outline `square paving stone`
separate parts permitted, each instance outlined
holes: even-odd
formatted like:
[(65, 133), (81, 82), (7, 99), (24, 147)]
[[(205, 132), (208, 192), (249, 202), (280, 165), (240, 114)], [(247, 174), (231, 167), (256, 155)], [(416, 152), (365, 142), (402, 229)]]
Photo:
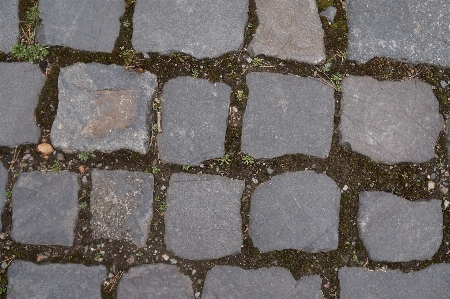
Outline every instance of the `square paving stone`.
[(234, 180), (224, 177), (212, 175), (203, 175), (175, 173), (170, 178), (167, 196), (167, 210), (165, 214), (165, 243), (168, 249), (179, 257), (193, 260), (214, 259), (240, 252), (243, 239), (240, 212), (240, 202), (245, 183), (240, 180)]
[(92, 187), (90, 209), (92, 214), (91, 225), (94, 238), (100, 238), (120, 240), (122, 239), (130, 241), (138, 246), (142, 247), (146, 245), (147, 236), (152, 215), (153, 189), (154, 180), (153, 175), (140, 172), (132, 172), (121, 170), (112, 170), (114, 171), (92, 169)]
[(40, 299), (59, 298), (71, 299), (86, 298), (92, 299), (101, 298), (101, 284), (106, 278), (106, 269), (103, 265), (97, 266), (91, 266), (87, 267), (83, 265), (71, 264), (55, 264), (37, 265), (31, 262), (14, 260), (8, 268), (8, 282), (7, 299), (26, 298)]
[(8, 177), (8, 173), (6, 169), (0, 164), (0, 231), (2, 230), (2, 226), (1, 215), (3, 211), (3, 209), (7, 201), (6, 190), (6, 185)]
[(334, 90), (315, 79), (303, 78), (292, 75), (285, 75), (269, 73), (249, 73), (246, 80), (249, 88), (249, 95), (243, 121), (242, 144), (242, 151), (256, 158), (272, 158), (283, 155), (300, 153), (323, 158), (327, 157), (330, 149), (333, 130), (334, 112)]
[(45, 77), (42, 73), (38, 66), (27, 63), (0, 63), (0, 101), (0, 146), (14, 147), (24, 143), (36, 143), (39, 138), (39, 130), (34, 120), (34, 111), (37, 105), (40, 93), (45, 81)]
[(191, 299), (194, 297), (194, 293), (192, 289), (192, 282), (188, 276), (181, 274), (176, 266), (161, 264), (155, 264), (151, 265), (144, 265), (132, 268), (122, 276), (117, 288), (117, 299), (139, 299), (143, 298), (150, 299)]
[(110, 152), (121, 149), (129, 149), (144, 154), (148, 152), (149, 135), (148, 120), (149, 106), (157, 84), (155, 75), (148, 72), (140, 73), (126, 71), (124, 67), (115, 65), (103, 65), (96, 63), (88, 64), (79, 63), (61, 69), (58, 82), (59, 94), (59, 102), (57, 115), (51, 129), (51, 138), (53, 146), (67, 152), (83, 151), (87, 152), (97, 150), (105, 152)]
[(78, 202), (78, 191), (80, 187), (77, 174), (68, 172), (29, 172), (20, 174), (16, 183), (13, 188), (12, 209), (12, 227), (11, 236), (16, 242), (40, 245), (53, 245), (72, 246), (74, 235), (74, 231), (78, 214), (79, 207)]
[(249, 234), (255, 246), (262, 252), (268, 252), (274, 250), (292, 249), (313, 252), (329, 251), (338, 248), (338, 232), (340, 201), (340, 190), (336, 183), (329, 177), (324, 174), (318, 174), (313, 171), (304, 171), (283, 174), (274, 177), (270, 180), (258, 186), (253, 193), (251, 201)]
[(19, 0), (10, 0), (6, 1), (1, 1), (0, 4), (0, 51), (6, 53), (10, 52), (14, 44), (18, 43), (19, 35), (19, 25), (18, 8)]
[(104, 52), (112, 52), (116, 40), (119, 35), (120, 27), (120, 18), (125, 11), (125, 4), (123, 0), (80, 0), (76, 1), (70, 0), (39, 0), (39, 7), (41, 23), (36, 35), (39, 43), (50, 45), (60, 45), (82, 50)]
[(414, 260), (424, 260), (432, 258), (439, 248), (441, 244), (443, 236), (443, 217), (440, 200), (432, 199), (425, 201), (417, 201), (413, 202), (386, 192), (373, 191), (360, 193), (358, 217), (358, 223), (359, 235), (369, 255), (369, 259), (374, 261), (397, 262), (406, 262)]
[(353, 150), (367, 156), (376, 162), (389, 163), (398, 163), (403, 162), (422, 163), (434, 158), (436, 141), (444, 125), (443, 117), (439, 112), (439, 103), (433, 93), (431, 85), (416, 79), (399, 82), (381, 81), (368, 77), (349, 76), (344, 78), (342, 85), (342, 103), (341, 122), (339, 126), (341, 134), (341, 142), (348, 142)]
[(290, 59), (313, 64), (317, 64), (325, 60), (324, 34), (318, 13), (318, 9), (315, 0), (256, 0), (257, 13), (259, 22), (256, 32), (249, 46), (249, 51), (255, 55), (264, 54), (268, 56), (273, 56), (282, 59)]
[(163, 92), (162, 115), (162, 133), (157, 137), (161, 160), (165, 162), (192, 165), (197, 165), (206, 160), (223, 156), (225, 151), (224, 147), (230, 99), (231, 88), (223, 83), (211, 83), (204, 79), (198, 79), (190, 77), (180, 77), (169, 81), (165, 84)]
[(376, 56), (393, 58), (411, 63), (427, 63), (450, 67), (450, 27), (448, 21), (450, 17), (450, 2), (445, 0), (410, 1), (396, 0), (359, 0), (349, 2), (347, 7), (349, 34), (348, 58), (364, 63)]
[(373, 271), (366, 268), (340, 268), (338, 277), (340, 282), (340, 299), (357, 299), (366, 298), (389, 299), (448, 299), (450, 292), (450, 285), (449, 281), (450, 273), (450, 264), (441, 263), (432, 265), (420, 271), (412, 271), (408, 273), (404, 273), (400, 270), (394, 270), (384, 269)]
[(294, 299), (323, 299), (321, 288), (321, 279), (319, 275), (309, 276), (305, 276), (296, 282), (289, 270), (280, 267), (262, 268), (255, 270), (245, 270), (238, 267), (228, 266), (216, 266), (207, 272), (202, 297), (204, 299), (213, 299), (217, 298), (230, 299), (238, 298), (255, 299), (289, 298)]
[(173, 52), (183, 52), (199, 58), (214, 57), (219, 56), (227, 52), (239, 50), (243, 44), (245, 27), (247, 23), (248, 0), (207, 1), (199, 0), (138, 0), (134, 11), (132, 45), (138, 52), (160, 52), (165, 54)]

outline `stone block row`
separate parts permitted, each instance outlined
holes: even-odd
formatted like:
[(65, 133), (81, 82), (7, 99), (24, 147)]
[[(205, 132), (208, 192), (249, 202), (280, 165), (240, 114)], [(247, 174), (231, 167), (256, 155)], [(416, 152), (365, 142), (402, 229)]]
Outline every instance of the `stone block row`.
[[(234, 266), (215, 266), (207, 273), (201, 298), (253, 298), (257, 299), (272, 298), (323, 299), (321, 288), (322, 279), (319, 275), (305, 276), (296, 281), (288, 270), (278, 267), (245, 270)], [(346, 299), (361, 298), (426, 298), (441, 299), (448, 298), (449, 290), (450, 264), (434, 264), (422, 270), (403, 273), (399, 270), (380, 269), (373, 271), (363, 268), (340, 268), (338, 273), (340, 288), (340, 298)], [(53, 264), (37, 265), (30, 262), (14, 260), (8, 268), (8, 285), (7, 298), (97, 298), (101, 298), (100, 289), (102, 283), (106, 278), (106, 268), (102, 266), (88, 266), (73, 264)], [(117, 298), (166, 298), (170, 299), (193, 298), (192, 282), (190, 278), (180, 273), (176, 265), (152, 264), (134, 267), (124, 273), (117, 286)]]
[[(336, 183), (328, 176), (310, 171), (300, 171), (276, 176), (256, 188), (251, 199), (249, 233), (254, 245), (262, 252), (287, 249), (292, 249), (310, 252), (323, 252), (336, 249), (338, 245), (338, 235), (340, 200), (340, 190)], [(220, 176), (176, 173), (170, 177), (166, 201), (167, 209), (165, 216), (165, 241), (167, 249), (179, 257), (194, 260), (214, 259), (239, 253), (243, 242), (240, 202), (244, 188), (244, 182)], [(359, 235), (367, 250), (370, 261), (405, 262), (413, 260), (425, 260), (431, 258), (439, 249), (443, 236), (443, 217), (440, 201), (435, 199), (412, 202), (389, 193), (373, 191), (361, 193), (358, 214)], [(72, 246), (79, 207), (78, 200), (79, 181), (76, 173), (31, 172), (21, 173), (13, 189), (11, 237), (16, 241), (27, 244)], [(99, 239), (127, 240), (141, 247), (145, 246), (152, 215), (153, 193), (153, 175), (144, 173), (119, 170), (110, 171), (93, 169), (92, 173), (91, 210), (92, 215), (91, 222), (93, 237)]]

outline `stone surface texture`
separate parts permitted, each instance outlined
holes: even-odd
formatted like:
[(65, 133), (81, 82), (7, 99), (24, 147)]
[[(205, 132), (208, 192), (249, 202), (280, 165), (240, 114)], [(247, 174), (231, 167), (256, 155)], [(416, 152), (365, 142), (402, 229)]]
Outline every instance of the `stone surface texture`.
[(6, 1), (1, 1), (0, 4), (0, 51), (6, 53), (11, 52), (12, 46), (17, 43), (19, 38), (19, 25), (18, 6), (19, 0), (10, 0)]
[(256, 158), (272, 158), (283, 155), (300, 153), (323, 158), (327, 157), (331, 146), (334, 116), (334, 90), (315, 79), (298, 77), (293, 75), (285, 75), (269, 73), (250, 73), (246, 79), (249, 89), (247, 105), (243, 120), (242, 139), (242, 151)]
[(332, 6), (328, 6), (325, 10), (320, 13), (319, 15), (324, 17), (330, 22), (328, 23), (333, 23), (334, 21), (334, 19), (337, 13), (337, 9), (336, 8)]
[(251, 155), (256, 158), (274, 158), (282, 155), (299, 153), (323, 158), (327, 157), (330, 150), (333, 131), (333, 124), (334, 106), (333, 89), (313, 79), (307, 78), (302, 78), (292, 75), (287, 75), (264, 73), (252, 73), (246, 76), (249, 89), (249, 95), (243, 121), (242, 138), (242, 151)]
[(425, 201), (413, 202), (389, 193), (378, 191), (360, 193), (358, 217), (358, 223), (359, 235), (366, 249), (370, 259), (374, 261), (397, 262), (407, 262), (413, 260), (424, 260), (432, 258), (439, 248), (441, 244), (443, 236), (443, 217), (440, 200), (433, 199)]
[(168, 81), (164, 87), (162, 109), (162, 131), (158, 138), (158, 142), (161, 160), (165, 162), (192, 165), (197, 165), (205, 160), (224, 156), (224, 147), (231, 88), (223, 83), (211, 83), (204, 79), (198, 79), (190, 77), (181, 77)]
[(350, 0), (347, 6), (349, 34), (348, 58), (363, 63), (376, 56), (392, 58), (410, 63), (428, 63), (450, 67), (450, 52), (449, 48), (450, 38), (450, 28), (448, 22), (450, 18), (450, 2), (445, 0), (414, 1), (392, 0), (381, 0), (377, 1), (367, 0)]
[(244, 37), (244, 30), (247, 23), (248, 0), (209, 1), (195, 0), (139, 0), (134, 11), (132, 45), (138, 52), (158, 52), (166, 54), (173, 52), (183, 52), (199, 58), (214, 57), (219, 56), (227, 52), (239, 50), (243, 43)]
[(412, 271), (408, 273), (404, 273), (398, 270), (381, 269), (383, 270), (370, 271), (366, 268), (340, 268), (338, 277), (340, 282), (340, 299), (346, 299), (366, 298), (389, 299), (393, 298), (400, 299), (408, 299), (412, 298), (423, 299), (444, 299), (449, 298), (450, 290), (449, 278), (450, 276), (450, 264), (441, 263), (432, 265), (420, 271)]
[(173, 265), (157, 264), (151, 265), (144, 265), (132, 268), (126, 273), (122, 277), (118, 285), (117, 292), (117, 299), (139, 299), (143, 298), (150, 299), (192, 299), (194, 295), (192, 288), (192, 282), (189, 277), (180, 273), (177, 267)]
[(340, 201), (340, 191), (336, 183), (329, 177), (324, 174), (318, 174), (313, 171), (303, 171), (283, 174), (274, 177), (256, 188), (252, 196), (250, 211), (250, 222), (249, 233), (254, 245), (262, 252), (266, 252), (274, 250), (293, 249), (311, 252), (329, 251), (338, 248), (338, 232)]
[[(1, 216), (3, 209), (7, 201), (6, 190), (6, 185), (8, 177), (8, 173), (6, 169), (0, 163), (0, 216)], [(2, 228), (2, 222), (0, 218), (0, 232)]]
[(98, 299), (102, 298), (101, 293), (101, 284), (106, 278), (106, 269), (104, 265), (87, 267), (83, 265), (71, 264), (53, 264), (37, 265), (31, 262), (14, 260), (8, 268), (8, 286), (7, 299), (24, 298), (42, 299), (57, 298), (63, 298), (72, 299), (83, 298)]
[(55, 172), (22, 172), (19, 176), (16, 183), (13, 188), (12, 209), (12, 227), (11, 236), (16, 242), (40, 245), (53, 245), (72, 246), (74, 238), (74, 231), (79, 209), (78, 202), (78, 191), (80, 187), (78, 177), (75, 173), (65, 172), (53, 173)]
[(27, 63), (0, 63), (0, 137), (0, 146), (4, 146), (13, 147), (25, 143), (37, 143), (39, 136), (39, 130), (34, 121), (34, 111), (38, 103), (39, 95), (44, 84), (45, 78), (38, 66)]
[(145, 246), (153, 211), (152, 207), (153, 199), (153, 186), (154, 182), (153, 175), (140, 172), (132, 172), (121, 170), (102, 170), (92, 169), (92, 189), (90, 199), (90, 207), (92, 215), (91, 222), (93, 237), (99, 238), (130, 241), (136, 245), (141, 247)]
[(422, 163), (434, 158), (436, 141), (444, 124), (443, 117), (439, 112), (439, 103), (433, 93), (431, 85), (416, 79), (399, 82), (379, 81), (369, 77), (347, 76), (342, 82), (342, 108), (340, 128), (341, 134), (341, 142), (348, 142), (353, 150), (369, 157), (376, 162), (389, 163), (411, 162), (416, 163)]
[(107, 152), (122, 149), (129, 149), (145, 155), (148, 150), (149, 136), (147, 119), (151, 100), (156, 87), (156, 76), (148, 72), (140, 73), (126, 71), (123, 66), (111, 65), (103, 65), (96, 63), (86, 64), (79, 63), (61, 69), (58, 82), (59, 94), (59, 104), (56, 118), (52, 126), (51, 135), (53, 146), (67, 152), (85, 151), (85, 152), (97, 150)]
[(167, 196), (167, 210), (165, 214), (165, 242), (168, 250), (180, 257), (195, 260), (219, 258), (228, 255), (236, 254), (240, 251), (243, 239), (241, 226), (240, 203), (245, 182), (214, 175), (203, 175), (175, 173), (170, 178)]
[(249, 51), (256, 55), (262, 54), (283, 59), (295, 60), (312, 64), (317, 64), (325, 60), (324, 34), (321, 22), (319, 18), (316, 0), (256, 0), (257, 13), (259, 22), (256, 32), (249, 46)]
[(39, 43), (50, 45), (60, 45), (81, 50), (103, 52), (112, 52), (116, 40), (119, 35), (120, 25), (120, 18), (125, 11), (125, 3), (121, 0), (80, 0), (75, 2), (71, 0), (39, 0), (39, 7), (41, 23), (36, 35)]
[(202, 297), (204, 299), (212, 299), (216, 298), (231, 299), (235, 298), (258, 299), (284, 298), (299, 299), (322, 299), (321, 286), (321, 280), (318, 275), (312, 276), (306, 276), (296, 282), (289, 271), (281, 267), (263, 268), (255, 270), (245, 270), (238, 267), (228, 266), (216, 266), (207, 272)]

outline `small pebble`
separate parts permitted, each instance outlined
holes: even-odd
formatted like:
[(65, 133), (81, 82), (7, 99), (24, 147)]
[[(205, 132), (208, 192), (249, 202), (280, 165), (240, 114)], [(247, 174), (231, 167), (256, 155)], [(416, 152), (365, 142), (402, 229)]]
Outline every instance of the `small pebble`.
[(273, 169), (269, 168), (267, 168), (267, 172), (270, 174), (274, 173), (273, 172)]
[(163, 254), (162, 257), (165, 261), (169, 260), (169, 256), (167, 254)]
[(345, 186), (341, 189), (344, 191), (347, 191), (348, 190), (348, 186), (347, 185), (343, 185)]
[(429, 191), (435, 188), (435, 183), (432, 181), (428, 181), (428, 191)]
[(443, 187), (443, 185), (440, 189), (441, 192), (446, 195), (447, 193), (448, 195), (448, 190), (450, 190), (446, 187)]
[(252, 182), (255, 184), (259, 183), (257, 182), (259, 181), (255, 178), (252, 178)]
[(177, 264), (177, 260), (173, 258), (171, 259), (170, 260), (171, 264)]
[(444, 200), (444, 209), (447, 209), (450, 204), (450, 201), (446, 200)]

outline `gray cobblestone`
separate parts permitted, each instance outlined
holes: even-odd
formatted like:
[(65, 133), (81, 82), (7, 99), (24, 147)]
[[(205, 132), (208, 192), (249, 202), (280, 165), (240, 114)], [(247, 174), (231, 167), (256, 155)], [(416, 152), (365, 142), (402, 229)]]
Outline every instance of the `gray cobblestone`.
[(12, 46), (18, 42), (19, 34), (19, 30), (18, 23), (19, 25), (18, 10), (18, 6), (19, 0), (10, 0), (6, 1), (1, 1), (0, 4), (0, 51), (6, 53), (11, 52)]

